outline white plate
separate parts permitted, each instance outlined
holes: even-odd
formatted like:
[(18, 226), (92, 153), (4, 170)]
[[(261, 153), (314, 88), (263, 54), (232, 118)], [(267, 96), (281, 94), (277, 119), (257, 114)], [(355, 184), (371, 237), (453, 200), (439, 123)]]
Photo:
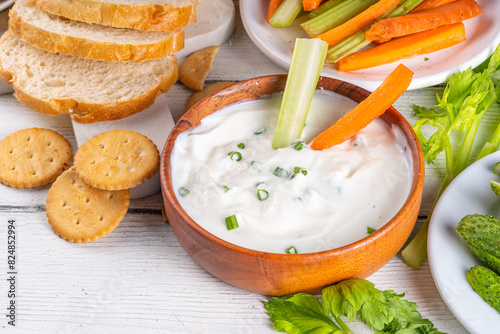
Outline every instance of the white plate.
[[(435, 85), (446, 81), (453, 72), (465, 70), (469, 67), (474, 67), (480, 64), (491, 54), (500, 42), (500, 0), (477, 0), (484, 12), (478, 17), (465, 21), (467, 40), (461, 44), (431, 54), (419, 56), (370, 69), (351, 72), (339, 72), (334, 64), (327, 64), (322, 71), (322, 75), (346, 81), (372, 91), (379, 86), (383, 80), (399, 63), (403, 63), (415, 73), (409, 89), (416, 89)], [(267, 18), (267, 0), (240, 0), (240, 11), (244, 26), (248, 34), (254, 43), (265, 55), (282, 68), (288, 70), (292, 56), (291, 49), (297, 37), (307, 37), (306, 33), (300, 28), (298, 22), (287, 28), (274, 28), (266, 22)], [(430, 58), (426, 62), (425, 58)]]
[(470, 332), (479, 334), (492, 333), (500, 327), (500, 314), (486, 303), (472, 290), (465, 277), (465, 272), (473, 266), (481, 263), (473, 257), (469, 250), (467, 244), (455, 231), (458, 222), (465, 216), (469, 214), (488, 214), (500, 218), (500, 197), (494, 194), (490, 186), (490, 180), (500, 180), (500, 176), (494, 174), (492, 170), (494, 165), (500, 161), (500, 150), (484, 158), (473, 164), (461, 173), (447, 188), (438, 201), (431, 219), (428, 237), (428, 249), (430, 269), (437, 287), (446, 304), (455, 316)]
[(0, 11), (4, 10), (5, 9), (11, 5), (12, 3), (13, 5), (14, 0), (5, 0), (7, 1), (0, 2)]

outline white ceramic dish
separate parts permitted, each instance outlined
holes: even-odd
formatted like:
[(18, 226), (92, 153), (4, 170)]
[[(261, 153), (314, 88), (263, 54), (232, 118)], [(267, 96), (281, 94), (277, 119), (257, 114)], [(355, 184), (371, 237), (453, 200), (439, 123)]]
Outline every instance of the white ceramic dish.
[(4, 1), (0, 1), (0, 11), (4, 10), (5, 9), (14, 3), (14, 0), (6, 0)]
[(233, 33), (235, 24), (235, 10), (233, 0), (206, 0), (196, 7), (197, 21), (185, 27), (185, 44), (184, 48), (176, 53), (178, 60), (186, 57), (198, 50), (211, 46), (223, 44)]
[(498, 312), (483, 301), (481, 297), (474, 292), (466, 280), (465, 273), (470, 267), (481, 263), (473, 257), (469, 250), (467, 244), (455, 231), (458, 222), (466, 215), (478, 213), (500, 217), (500, 197), (494, 194), (490, 187), (490, 180), (500, 180), (500, 176), (494, 174), (492, 170), (494, 165), (500, 161), (500, 150), (484, 158), (473, 164), (465, 170), (450, 184), (442, 195), (436, 206), (430, 222), (428, 241), (429, 262), (433, 278), (440, 293), (448, 307), (456, 317), (470, 332), (479, 334), (492, 333), (500, 327), (500, 316)]
[[(339, 72), (334, 64), (325, 64), (322, 75), (346, 81), (371, 91), (378, 87), (385, 77), (401, 62), (415, 72), (413, 79), (409, 89), (416, 89), (431, 86), (444, 82), (455, 72), (479, 65), (491, 54), (500, 42), (500, 0), (477, 0), (484, 12), (478, 17), (465, 21), (467, 40), (459, 45), (427, 55), (418, 56), (405, 60), (370, 69), (351, 72)], [(282, 68), (288, 69), (291, 61), (292, 54), (291, 49), (297, 37), (308, 37), (296, 21), (291, 27), (282, 29), (274, 28), (266, 22), (268, 1), (260, 0), (240, 0), (240, 11), (244, 26), (248, 34), (254, 43), (265, 55)]]

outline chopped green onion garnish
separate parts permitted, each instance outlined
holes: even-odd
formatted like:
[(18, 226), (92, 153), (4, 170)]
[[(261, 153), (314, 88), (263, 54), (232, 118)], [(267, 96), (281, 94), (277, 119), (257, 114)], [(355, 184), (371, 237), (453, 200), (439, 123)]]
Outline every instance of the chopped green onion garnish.
[(298, 151), (302, 150), (305, 146), (305, 142), (303, 141), (298, 141), (292, 146), (293, 148), (294, 149)]
[(235, 215), (233, 215), (225, 218), (225, 222), (228, 230), (232, 230), (238, 228), (239, 226)]
[(178, 191), (179, 195), (183, 197), (187, 196), (189, 194), (189, 190), (187, 188), (183, 187), (181, 187)]
[(293, 172), (290, 177), (292, 179), (298, 174), (302, 173), (304, 176), (307, 175), (307, 170), (304, 168), (298, 167), (294, 167)]
[(273, 171), (272, 174), (278, 177), (288, 177), (289, 175), (289, 173), (287, 171), (280, 167), (276, 167)]
[(268, 191), (267, 191), (263, 189), (258, 189), (257, 192), (257, 196), (260, 201), (263, 201), (269, 198), (269, 195)]
[(294, 173), (299, 174), (297, 173), (302, 173), (303, 175), (307, 175), (307, 170), (305, 168), (299, 167), (294, 167)]
[(230, 156), (231, 160), (235, 161), (239, 161), (242, 160), (242, 156), (241, 153), (234, 151), (228, 153), (228, 156)]
[(225, 191), (223, 192), (227, 192), (231, 189), (230, 188), (224, 185), (225, 186), (220, 187)]
[(255, 135), (260, 135), (265, 133), (266, 132), (266, 128), (262, 128), (254, 132)]
[(425, 56), (424, 61), (427, 61), (431, 58), (426, 57)]
[(286, 248), (286, 253), (289, 254), (298, 254), (297, 249), (293, 246), (289, 247), (287, 250)]
[(237, 144), (237, 147), (241, 149), (244, 149), (245, 148), (245, 144), (244, 143), (241, 143)]
[(258, 172), (260, 172), (261, 171), (257, 162), (256, 161), (252, 161), (249, 163), (249, 167), (254, 169)]
[(367, 227), (367, 234), (371, 234), (375, 232), (377, 230), (370, 227)]

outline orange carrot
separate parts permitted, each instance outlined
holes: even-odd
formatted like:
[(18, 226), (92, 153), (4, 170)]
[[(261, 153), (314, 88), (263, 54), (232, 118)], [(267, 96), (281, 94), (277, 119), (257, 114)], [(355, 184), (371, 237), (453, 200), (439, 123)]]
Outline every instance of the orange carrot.
[(465, 41), (465, 28), (462, 22), (451, 25), (442, 26), (432, 30), (425, 31), (396, 39), (367, 50), (358, 52), (345, 57), (337, 63), (339, 71), (351, 71), (373, 67), (397, 61), (398, 60), (418, 55), (434, 52), (457, 44), (461, 42)]
[(343, 24), (315, 37), (327, 42), (330, 46), (340, 41), (346, 37), (356, 32), (366, 26), (374, 20), (396, 6), (400, 2), (397, 0), (380, 0), (380, 1), (371, 6), (353, 18)]
[(424, 1), (409, 13), (413, 13), (432, 8), (435, 8), (441, 6), (457, 1), (458, 0), (424, 0)]
[(322, 1), (323, 0), (303, 0), (303, 7), (305, 11), (312, 11), (318, 8)]
[(343, 142), (351, 138), (382, 114), (405, 92), (409, 85), (413, 76), (413, 72), (403, 65), (399, 64), (394, 71), (390, 73), (378, 88), (352, 110), (342, 117), (333, 125), (316, 137), (312, 142), (310, 147), (315, 150), (321, 150), (326, 149)]
[(268, 10), (267, 21), (268, 23), (270, 19), (273, 15), (277, 9), (283, 1), (284, 0), (270, 0)]
[(373, 41), (388, 40), (397, 37), (404, 36), (427, 30), (433, 29), (440, 26), (452, 24), (475, 17), (483, 13), (481, 8), (474, 0), (460, 0), (446, 5), (411, 14), (385, 19), (374, 23), (366, 33), (366, 40)]

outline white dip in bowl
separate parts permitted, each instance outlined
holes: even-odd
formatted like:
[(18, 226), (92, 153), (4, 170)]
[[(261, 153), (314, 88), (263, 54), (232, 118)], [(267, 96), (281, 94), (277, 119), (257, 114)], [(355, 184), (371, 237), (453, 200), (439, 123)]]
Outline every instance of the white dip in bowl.
[[(204, 229), (222, 239), (245, 248), (274, 253), (309, 253), (338, 248), (366, 237), (371, 229), (378, 229), (391, 219), (401, 208), (409, 194), (412, 162), (406, 140), (401, 130), (377, 119), (352, 139), (326, 150), (314, 151), (306, 145), (298, 151), (294, 146), (277, 150), (272, 149), (272, 142), (279, 112), (282, 94), (277, 94), (265, 99), (237, 103), (205, 117), (199, 126), (184, 132), (177, 137), (171, 158), (172, 183), (178, 200), (186, 213)], [(357, 104), (351, 100), (333, 92), (316, 90), (300, 141), (308, 143)], [(237, 221), (238, 228), (228, 229), (225, 219), (234, 215)]]

